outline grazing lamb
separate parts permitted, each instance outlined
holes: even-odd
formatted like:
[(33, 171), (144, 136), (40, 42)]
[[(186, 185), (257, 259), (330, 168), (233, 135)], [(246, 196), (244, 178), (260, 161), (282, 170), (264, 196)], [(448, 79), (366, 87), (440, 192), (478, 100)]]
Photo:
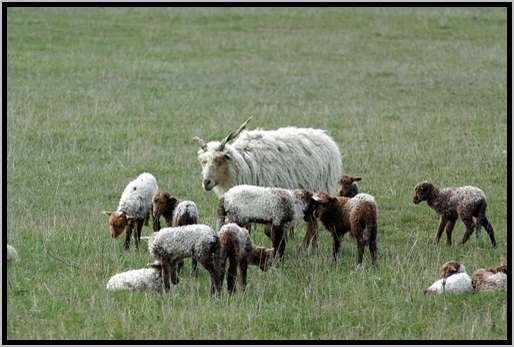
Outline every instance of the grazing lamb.
[[(220, 198), (218, 206), (218, 224), (220, 227), (228, 223), (235, 223), (241, 226), (245, 226), (251, 223), (263, 224), (267, 226), (271, 226), (271, 237), (275, 253), (281, 258), (283, 257), (286, 244), (286, 231), (304, 220), (303, 210), (310, 198), (312, 194), (309, 192), (301, 190), (293, 190), (245, 185), (240, 185), (231, 188)], [(305, 219), (308, 223), (308, 230), (313, 230), (316, 226), (316, 220), (312, 218), (310, 219)], [(317, 233), (311, 232), (312, 236)]]
[(113, 275), (108, 281), (106, 286), (107, 290), (115, 291), (124, 290), (136, 290), (159, 291), (162, 289), (161, 272), (161, 263), (155, 262), (146, 268), (131, 270)]
[(7, 245), (7, 258), (8, 262), (10, 260), (16, 261), (18, 260), (18, 256), (17, 252), (13, 246)]
[(135, 231), (134, 236), (136, 247), (138, 249), (143, 223), (147, 222), (152, 210), (152, 197), (158, 189), (157, 183), (155, 177), (148, 173), (143, 173), (127, 185), (120, 199), (117, 210), (113, 212), (104, 211), (108, 218), (111, 234), (113, 238), (118, 237), (122, 232), (126, 230), (125, 249), (129, 249), (130, 245), (130, 237), (135, 223)]
[[(199, 143), (198, 159), (202, 168), (202, 186), (207, 191), (213, 191), (220, 197), (233, 186), (246, 184), (267, 187), (278, 187), (286, 189), (298, 189), (310, 191), (324, 191), (336, 194), (340, 172), (342, 171), (341, 156), (338, 146), (335, 142), (324, 130), (308, 128), (287, 127), (274, 130), (259, 130), (243, 131), (250, 118), (239, 129), (231, 133), (221, 141), (213, 141), (206, 143), (200, 138), (195, 138)], [(314, 247), (317, 235), (306, 234), (304, 241), (304, 247), (312, 243)], [(308, 230), (309, 233), (317, 230)]]
[[(159, 191), (155, 193), (153, 200), (153, 230), (157, 231), (161, 229), (160, 220), (160, 216), (164, 216), (168, 227), (174, 227), (194, 224), (198, 224), (198, 209), (195, 203), (187, 200), (183, 201), (178, 200), (167, 192)], [(197, 264), (196, 260), (192, 259), (192, 270), (193, 274), (197, 275)], [(183, 266), (183, 262), (178, 263), (178, 269), (179, 273)]]
[(259, 266), (262, 271), (267, 271), (272, 261), (274, 254), (274, 249), (270, 249), (262, 247), (255, 247), (252, 242), (249, 234), (247, 230), (238, 226), (237, 224), (232, 223), (222, 226), (218, 233), (221, 250), (221, 262), (223, 270), (225, 272), (226, 260), (229, 259), (229, 266), (227, 276), (228, 293), (234, 293), (236, 289), (235, 282), (237, 277), (237, 268), (239, 268), (239, 283), (241, 291), (245, 289), (247, 282), (247, 271), (248, 265), (254, 265)]
[(221, 288), (223, 275), (221, 271), (220, 256), (220, 247), (218, 237), (210, 227), (206, 225), (197, 224), (177, 227), (163, 228), (158, 232), (154, 233), (154, 237), (149, 239), (149, 249), (150, 255), (160, 262), (162, 267), (161, 274), (163, 286), (166, 291), (170, 291), (170, 279), (173, 284), (178, 284), (179, 280), (176, 271), (176, 267), (179, 262), (184, 259), (190, 257), (198, 261), (210, 273), (211, 279), (211, 294), (216, 294), (220, 292)]
[(374, 197), (368, 194), (361, 193), (352, 198), (342, 197), (332, 197), (324, 192), (319, 193), (314, 193), (304, 211), (305, 218), (310, 218), (310, 216), (318, 217), (327, 230), (330, 232), (333, 238), (333, 260), (336, 261), (343, 235), (348, 232), (356, 239), (358, 248), (358, 255), (357, 257), (358, 269), (362, 269), (362, 262), (365, 246), (368, 244), (372, 259), (372, 263), (375, 264), (377, 260), (377, 229), (378, 207)]
[(500, 289), (503, 290), (507, 290), (508, 274), (507, 262), (504, 259), (499, 266), (487, 269), (480, 269), (472, 273), (472, 286), (475, 291), (488, 291)]
[(448, 261), (441, 267), (441, 278), (433, 283), (430, 287), (424, 290), (424, 294), (440, 294), (448, 292), (449, 293), (453, 292), (454, 293), (471, 292), (473, 289), (470, 276), (465, 272), (465, 268), (463, 264), (456, 261)]
[(351, 176), (343, 175), (345, 176), (342, 176), (339, 182), (341, 186), (340, 193), (339, 191), (339, 196), (348, 197), (353, 197), (359, 193), (359, 188), (357, 183), (355, 182), (361, 180), (361, 177)]
[[(413, 198), (413, 203), (418, 204), (423, 201), (427, 201), (427, 204), (438, 213), (441, 217), (434, 244), (438, 243), (443, 232), (446, 228), (447, 240), (447, 244), (451, 245), (451, 235), (456, 222), (459, 217), (461, 218), (466, 227), (466, 231), (460, 244), (464, 244), (469, 239), (476, 226), (478, 238), (480, 226), (484, 226), (494, 248), (496, 244), (493, 228), (486, 216), (486, 212), (487, 204), (485, 194), (479, 188), (470, 186), (446, 188), (438, 188), (428, 181), (424, 181), (417, 184), (415, 188), (415, 194)], [(475, 224), (473, 217), (477, 218)]]

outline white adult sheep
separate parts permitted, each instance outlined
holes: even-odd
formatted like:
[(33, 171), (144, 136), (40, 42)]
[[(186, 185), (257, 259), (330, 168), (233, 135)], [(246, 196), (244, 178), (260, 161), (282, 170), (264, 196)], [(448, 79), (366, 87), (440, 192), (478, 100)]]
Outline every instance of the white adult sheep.
[[(251, 116), (240, 128), (230, 134), (221, 141), (213, 141), (206, 143), (201, 138), (195, 137), (201, 147), (197, 154), (202, 168), (203, 187), (207, 192), (212, 190), (220, 197), (231, 187), (244, 184), (268, 187), (277, 187), (289, 189), (299, 189), (309, 191), (319, 191), (337, 194), (338, 182), (342, 171), (341, 156), (337, 143), (323, 130), (308, 128), (287, 127), (274, 130), (259, 130), (243, 131)], [(303, 244), (308, 245), (317, 235), (311, 235), (307, 234)]]
[(128, 183), (121, 196), (117, 210), (113, 212), (102, 212), (108, 216), (110, 229), (112, 237), (115, 238), (126, 230), (125, 249), (128, 249), (130, 245), (130, 238), (135, 221), (136, 227), (134, 236), (137, 249), (141, 236), (142, 227), (152, 213), (152, 201), (153, 195), (157, 192), (158, 188), (156, 180), (154, 176), (148, 173), (142, 173), (134, 180)]

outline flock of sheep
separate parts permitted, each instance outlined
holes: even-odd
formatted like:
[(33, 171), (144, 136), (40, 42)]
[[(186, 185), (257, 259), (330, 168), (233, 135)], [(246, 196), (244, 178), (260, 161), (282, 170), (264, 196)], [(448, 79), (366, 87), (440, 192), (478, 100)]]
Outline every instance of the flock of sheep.
[[(107, 290), (137, 289), (158, 291), (178, 284), (180, 271), (186, 258), (192, 258), (192, 270), (196, 275), (198, 262), (209, 272), (211, 279), (211, 294), (218, 295), (222, 290), (225, 274), (229, 293), (236, 291), (236, 280), (243, 291), (247, 282), (247, 267), (254, 264), (264, 271), (283, 258), (288, 237), (295, 227), (305, 222), (307, 230), (303, 243), (304, 247), (318, 247), (318, 220), (333, 237), (333, 259), (336, 259), (344, 234), (349, 233), (358, 246), (357, 268), (362, 269), (364, 249), (368, 246), (373, 264), (378, 260), (378, 205), (373, 196), (360, 192), (357, 183), (362, 178), (342, 175), (341, 156), (337, 144), (324, 130), (290, 127), (273, 130), (244, 130), (250, 118), (221, 141), (206, 142), (196, 136), (199, 146), (198, 159), (202, 167), (202, 186), (207, 191), (213, 190), (219, 198), (217, 213), (218, 233), (210, 226), (198, 223), (198, 209), (194, 201), (180, 201), (169, 193), (159, 190), (155, 176), (145, 172), (128, 184), (122, 194), (116, 211), (104, 212), (108, 218), (111, 235), (114, 239), (125, 232), (125, 248), (129, 250), (132, 234), (135, 241), (135, 247), (139, 247), (143, 225), (153, 219), (153, 235), (147, 237), (149, 254), (155, 260), (144, 268), (116, 274), (108, 280)], [(486, 195), (477, 187), (439, 188), (427, 181), (416, 184), (413, 201), (416, 205), (424, 201), (442, 217), (434, 242), (438, 242), (444, 230), (447, 235), (447, 243), (451, 244), (451, 235), (458, 217), (463, 221), (466, 231), (461, 243), (465, 243), (474, 231), (479, 238), (481, 225), (485, 228), (494, 248), (496, 244), (493, 227), (486, 217)], [(507, 289), (507, 265), (504, 260), (498, 267), (477, 270), (470, 278), (465, 272), (463, 264), (452, 260), (443, 265), (440, 279), (424, 292), (433, 293)], [(264, 224), (266, 234), (272, 241), (272, 249), (253, 245), (250, 235), (252, 224)], [(160, 216), (166, 220), (167, 228), (161, 228)], [(9, 254), (16, 256), (14, 249), (8, 246)]]

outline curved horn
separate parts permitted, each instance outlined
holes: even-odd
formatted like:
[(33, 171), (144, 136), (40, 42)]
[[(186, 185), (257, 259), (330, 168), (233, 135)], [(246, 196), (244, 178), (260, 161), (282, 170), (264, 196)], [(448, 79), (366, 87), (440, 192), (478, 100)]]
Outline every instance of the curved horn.
[(227, 143), (230, 141), (231, 141), (237, 137), (246, 126), (248, 123), (253, 117), (254, 116), (250, 116), (237, 130), (229, 133), (221, 142), (218, 148), (218, 151), (222, 151)]
[(198, 137), (199, 136), (194, 136), (193, 139), (195, 141), (198, 143), (203, 151), (207, 151), (207, 145), (204, 140)]

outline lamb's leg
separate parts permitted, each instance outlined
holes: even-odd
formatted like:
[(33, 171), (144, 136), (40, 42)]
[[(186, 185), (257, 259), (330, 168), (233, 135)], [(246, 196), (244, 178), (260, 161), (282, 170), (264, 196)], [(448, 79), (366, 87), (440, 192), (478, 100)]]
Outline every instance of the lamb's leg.
[(247, 279), (247, 272), (248, 264), (246, 260), (244, 259), (242, 259), (239, 263), (240, 274), (239, 279), (239, 284), (241, 291), (244, 291), (246, 289)]
[(496, 243), (495, 239), (494, 230), (492, 226), (485, 215), (484, 215), (482, 219), (480, 221), (486, 230), (493, 246), (494, 247), (496, 247)]
[(131, 221), (129, 221), (126, 228), (126, 237), (124, 245), (124, 247), (127, 251), (128, 250), (130, 246), (130, 242), (133, 226), (133, 222)]
[(221, 281), (220, 277), (221, 271), (217, 267), (216, 259), (211, 255), (199, 260), (204, 267), (209, 273), (211, 278), (211, 287), (210, 292), (212, 296), (217, 296), (221, 291)]
[[(178, 262), (174, 261), (169, 264), (170, 269), (171, 279), (172, 284), (177, 285), (179, 282), (179, 280), (177, 272), (177, 263)], [(183, 261), (182, 262), (183, 264)]]
[(361, 226), (360, 223), (355, 223), (352, 227), (352, 233), (355, 237), (357, 242), (358, 251), (357, 258), (357, 266), (359, 269), (363, 267), (362, 266), (363, 256), (366, 244), (366, 241), (364, 237), (364, 230)]
[(137, 248), (138, 250), (141, 237), (142, 228), (144, 223), (144, 220), (140, 219), (137, 219), (136, 222), (136, 229), (134, 234), (136, 250)]
[(317, 244), (318, 239), (317, 222), (315, 218), (312, 218), (307, 224), (307, 230), (304, 239), (302, 243), (302, 248), (303, 246), (306, 250), (308, 248), (311, 243), (313, 248), (318, 248), (318, 242)]
[(161, 258), (161, 278), (164, 289), (167, 293), (170, 289), (170, 271), (171, 267), (169, 263), (168, 259), (163, 258), (162, 260)]
[(197, 261), (194, 259), (192, 259), (191, 264), (192, 268), (191, 266), (191, 273), (194, 277), (198, 277)]
[(377, 245), (377, 226), (376, 222), (374, 222), (367, 225), (368, 230), (369, 234), (369, 248), (372, 259), (372, 264), (375, 265), (377, 261), (377, 252), (378, 254)]
[(284, 233), (284, 227), (283, 225), (277, 226), (272, 225), (272, 241), (274, 249), (274, 255), (276, 259), (278, 253), (278, 259), (282, 259), (284, 254), (286, 241), (285, 242)]
[(473, 233), (475, 227), (472, 216), (468, 215), (462, 215), (461, 218), (466, 227), (466, 231), (461, 242), (460, 243), (461, 245), (465, 243)]
[(149, 220), (151, 212), (148, 212), (145, 214), (144, 223), (145, 226), (149, 226)]
[(235, 256), (231, 255), (228, 257), (229, 261), (229, 266), (227, 274), (227, 285), (229, 293), (232, 294), (236, 291), (237, 266), (237, 262)]
[(158, 232), (161, 228), (160, 221), (160, 216), (157, 216), (153, 217), (153, 230), (154, 232)]
[(343, 235), (339, 236), (336, 230), (332, 230), (331, 233), (333, 240), (333, 254), (332, 252), (333, 258), (333, 263), (336, 263), (339, 250), (340, 249), (341, 241)]
[(451, 219), (447, 221), (446, 228), (445, 227), (447, 238), (447, 245), (450, 246), (452, 245), (452, 234), (456, 221), (456, 219)]
[(264, 233), (267, 237), (271, 239), (271, 228), (272, 228), (270, 224), (265, 224), (264, 227)]
[(434, 244), (438, 244), (445, 227), (447, 223), (447, 219), (443, 216), (441, 216), (439, 226), (436, 235), (436, 237), (433, 242)]

